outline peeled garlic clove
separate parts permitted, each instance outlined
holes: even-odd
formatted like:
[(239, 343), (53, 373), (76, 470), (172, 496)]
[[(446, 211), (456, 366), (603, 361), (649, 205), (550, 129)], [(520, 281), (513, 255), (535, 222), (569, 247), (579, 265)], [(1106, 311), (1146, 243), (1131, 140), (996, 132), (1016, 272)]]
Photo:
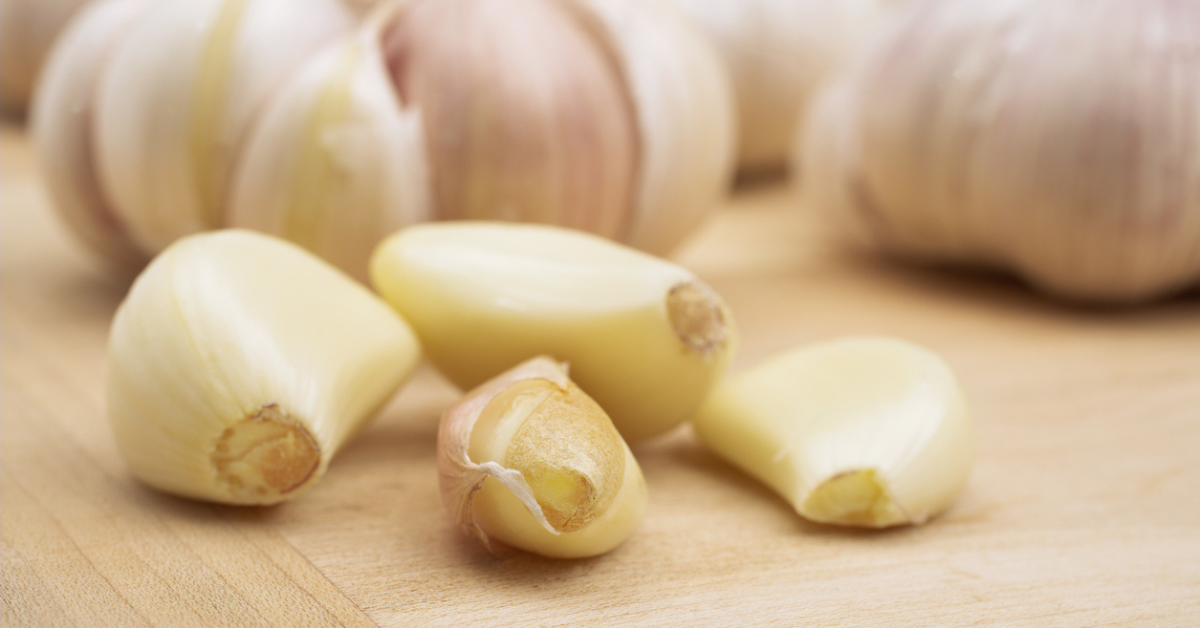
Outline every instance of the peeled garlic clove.
[(674, 4), (713, 40), (729, 70), (737, 100), (738, 126), (738, 164), (747, 171), (784, 165), (788, 159), (793, 141), (808, 106), (826, 80), (833, 76), (875, 31), (889, 0), (744, 0), (732, 3), (725, 0), (674, 0)]
[(118, 448), (135, 476), (152, 487), (182, 496), (233, 504), (272, 504), (292, 498), (320, 478), (334, 453), (379, 409), (416, 367), (420, 348), (411, 330), (388, 306), (356, 282), (294, 245), (266, 236), (240, 231), (223, 231), (182, 239), (156, 258), (139, 277), (115, 316), (109, 340), (107, 407)]
[(0, 0), (0, 107), (6, 112), (22, 113), (33, 94), (42, 68), (56, 38), (88, 0)]
[(787, 353), (721, 385), (696, 414), (692, 424), (702, 441), (719, 455), (768, 485), (792, 504), (800, 515), (817, 522), (841, 525), (875, 527), (922, 523), (945, 509), (964, 486), (974, 457), (974, 428), (961, 387), (947, 364), (936, 353), (897, 339), (864, 337), (831, 341)]
[(140, 268), (149, 258), (133, 241), (106, 198), (97, 175), (92, 148), (92, 107), (98, 76), (123, 32), (151, 6), (149, 0), (108, 0), (86, 8), (63, 34), (61, 42), (47, 61), (32, 112), (32, 131), (42, 178), (59, 214), (72, 233), (90, 249), (116, 266), (127, 269)]
[(227, 216), (230, 225), (276, 234), (300, 245), (365, 281), (372, 246), (401, 227), (431, 218), (431, 194), (419, 116), (415, 110), (402, 108), (393, 87), (378, 44), (380, 20), (373, 20), (356, 34), (328, 46), (310, 59), (272, 102), (255, 126), (240, 162)]
[(685, 268), (585, 233), (547, 226), (460, 222), (423, 224), (407, 228), (382, 243), (371, 260), (372, 284), (416, 329), (433, 364), (454, 383), (467, 390), (522, 361), (541, 354), (570, 363), (573, 379), (605, 409), (627, 441), (659, 435), (684, 421), (724, 374), (737, 341), (732, 316), (720, 297)]
[(354, 27), (354, 15), (337, 0), (195, 0), (188, 2), (161, 2), (129, 29), (103, 71), (95, 103), (95, 164), (110, 202), (142, 249), (158, 252), (181, 236), (223, 226), (227, 190), (239, 148), (264, 101), (313, 50)]
[(460, 526), (494, 552), (505, 544), (550, 557), (573, 558), (606, 553), (624, 541), (642, 520), (647, 496), (645, 483), (636, 460), (602, 409), (569, 379), (564, 368), (545, 356), (529, 360), (477, 388), (445, 412), (439, 431), (439, 472), (443, 502)]
[(809, 119), (810, 138), (800, 147), (809, 205), (891, 251), (915, 258), (973, 263), (1012, 269), (1046, 292), (1074, 299), (1129, 303), (1175, 292), (1200, 281), (1200, 39), (1196, 35), (1200, 5), (1162, 0), (1119, 2), (1004, 0), (986, 3), (919, 3), (899, 16), (854, 68), (837, 82)]

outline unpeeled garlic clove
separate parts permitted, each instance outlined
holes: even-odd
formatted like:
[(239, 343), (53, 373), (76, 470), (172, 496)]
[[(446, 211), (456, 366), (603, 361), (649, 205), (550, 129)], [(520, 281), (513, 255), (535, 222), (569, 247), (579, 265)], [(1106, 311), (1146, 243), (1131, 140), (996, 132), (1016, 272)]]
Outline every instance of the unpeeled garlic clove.
[(726, 186), (732, 159), (732, 96), (713, 51), (675, 16), (647, 4), (621, 2), (453, 0), (449, 1), (381, 2), (359, 32), (313, 58), (273, 103), (256, 129), (240, 165), (231, 210), (233, 224), (278, 233), (333, 258), (354, 274), (366, 274), (363, 253), (398, 227), (427, 218), (486, 218), (553, 223), (585, 229), (655, 252), (675, 246), (714, 209)]
[(550, 226), (462, 222), (425, 224), (406, 228), (382, 243), (371, 260), (372, 284), (416, 329), (433, 364), (452, 381), (466, 390), (532, 356), (547, 355), (570, 364), (573, 379), (604, 408), (627, 441), (659, 435), (684, 421), (725, 373), (737, 340), (732, 316), (720, 297), (685, 268), (588, 234)]
[(91, 136), (93, 124), (91, 109), (99, 76), (120, 37), (151, 5), (151, 0), (107, 0), (85, 8), (62, 36), (62, 41), (47, 60), (40, 87), (32, 106), (32, 132), (42, 178), (58, 212), (70, 231), (91, 250), (115, 266), (125, 270), (140, 269), (150, 257), (135, 243), (109, 203), (101, 186), (93, 156)]
[(371, 417), (416, 367), (420, 345), (409, 328), (388, 306), (360, 285), (298, 247), (271, 237), (243, 231), (223, 231), (184, 238), (162, 253), (141, 274), (115, 315), (109, 340), (107, 406), (118, 448), (135, 476), (156, 489), (188, 497), (233, 504), (271, 504), (290, 499), (319, 480), (335, 452)]
[(443, 503), (461, 528), (495, 552), (507, 545), (551, 557), (572, 558), (598, 555), (613, 549), (635, 531), (643, 516), (647, 495), (645, 483), (636, 460), (602, 409), (569, 379), (563, 367), (541, 356), (521, 364), (478, 387), (445, 412), (438, 433), (438, 464)]
[(719, 386), (691, 421), (699, 437), (713, 451), (774, 489), (809, 520), (838, 525), (877, 527), (923, 523), (946, 508), (964, 486), (974, 458), (974, 426), (960, 385), (948, 365), (938, 355), (908, 342), (886, 338), (864, 337), (831, 341), (785, 353)]
[[(178, 237), (223, 225), (229, 183), (238, 151), (261, 106), (275, 89), (315, 48), (355, 26), (355, 16), (337, 0), (197, 0), (193, 2), (154, 2), (118, 27), (79, 27), (57, 44), (58, 72), (49, 72), (43, 82), (56, 87), (39, 89), (37, 145), (43, 164), (77, 163), (65, 174), (53, 175), (55, 186), (67, 189), (56, 197), (70, 199), (61, 213), (81, 231), (97, 230), (95, 216), (114, 215), (124, 235), (145, 256), (161, 250)], [(102, 2), (88, 19), (111, 22), (110, 13), (125, 11)], [(104, 237), (84, 238), (93, 247)], [(100, 253), (112, 253), (111, 247), (101, 242)], [(87, 202), (82, 212), (71, 203)]]
[(1136, 302), (1173, 293), (1200, 282), (1200, 41), (1200, 4), (1167, 0), (1122, 2), (999, 0), (987, 3), (923, 2), (902, 11), (850, 71), (833, 83), (808, 120), (809, 135), (796, 149), (805, 177), (806, 205), (829, 216), (831, 222), (889, 251), (917, 259), (987, 265), (1011, 270), (1052, 295), (1095, 302)]

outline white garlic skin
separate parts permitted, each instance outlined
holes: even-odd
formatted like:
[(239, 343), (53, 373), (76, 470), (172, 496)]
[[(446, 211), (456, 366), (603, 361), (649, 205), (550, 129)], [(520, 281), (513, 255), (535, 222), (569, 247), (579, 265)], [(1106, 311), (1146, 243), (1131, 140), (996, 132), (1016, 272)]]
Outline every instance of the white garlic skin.
[(876, 30), (890, 0), (675, 0), (674, 4), (715, 42), (729, 70), (737, 100), (738, 126), (738, 165), (745, 170), (767, 169), (786, 165), (792, 145), (808, 107), (824, 84)]
[(23, 113), (31, 98), (43, 65), (55, 40), (77, 12), (91, 0), (0, 0), (0, 109), (6, 112)]
[(808, 207), (826, 213), (885, 249), (919, 259), (972, 263), (1011, 269), (1045, 292), (1070, 299), (1114, 303), (1141, 301), (1177, 292), (1200, 279), (1200, 3), (1122, 0), (1043, 2), (1032, 0), (1000, 0), (986, 3), (923, 2), (897, 18), (866, 55), (827, 92), (808, 121), (808, 138), (799, 148)]

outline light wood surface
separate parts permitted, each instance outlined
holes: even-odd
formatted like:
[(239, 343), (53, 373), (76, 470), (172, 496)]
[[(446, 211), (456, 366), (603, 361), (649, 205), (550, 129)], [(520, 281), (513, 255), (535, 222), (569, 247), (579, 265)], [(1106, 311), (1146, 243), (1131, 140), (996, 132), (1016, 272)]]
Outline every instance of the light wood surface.
[(222, 507), (163, 496), (134, 482), (117, 453), (103, 410), (103, 368), (107, 327), (129, 281), (110, 276), (71, 240), (52, 213), (21, 130), (5, 125), (0, 148), (0, 540), (2, 547), (0, 623), (6, 626), (401, 626), (758, 625), (785, 626), (1200, 626), (1200, 299), (1193, 295), (1138, 309), (1091, 310), (1059, 305), (1006, 280), (891, 265), (841, 250), (820, 236), (778, 185), (743, 191), (678, 257), (728, 298), (744, 338), (735, 371), (792, 346), (848, 334), (894, 334), (926, 345), (946, 356), (964, 380), (979, 424), (979, 457), (967, 488), (949, 512), (925, 526), (882, 532), (847, 531), (805, 523), (780, 499), (706, 452), (686, 428), (635, 449), (652, 493), (646, 520), (629, 542), (605, 557), (559, 562), (528, 555), (494, 558), (454, 528), (439, 504), (434, 460), (436, 419), (456, 392), (425, 369), (364, 433), (337, 457), (322, 482), (293, 503), (271, 508)]

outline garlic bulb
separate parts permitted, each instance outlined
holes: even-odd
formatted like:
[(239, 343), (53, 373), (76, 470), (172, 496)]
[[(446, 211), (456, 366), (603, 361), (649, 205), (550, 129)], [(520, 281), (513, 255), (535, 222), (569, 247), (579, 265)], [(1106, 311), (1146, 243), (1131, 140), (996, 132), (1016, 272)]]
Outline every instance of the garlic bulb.
[(825, 82), (875, 30), (889, 0), (674, 0), (674, 4), (715, 42), (729, 70), (737, 100), (738, 126), (738, 163), (744, 169), (759, 169), (785, 165), (795, 136), (809, 104)]
[(139, 277), (114, 318), (109, 343), (107, 405), (118, 448), (135, 476), (155, 488), (188, 497), (234, 504), (270, 504), (292, 498), (320, 478), (335, 452), (364, 424), (414, 370), (421, 354), (415, 336), (388, 306), (357, 283), (300, 248), (268, 236), (242, 231), (221, 231), (182, 239), (153, 261)]
[(22, 113), (31, 97), (43, 64), (56, 38), (74, 16), (90, 0), (0, 0), (0, 109), (6, 112)]
[(892, 252), (925, 259), (959, 261), (1010, 268), (1048, 293), (1087, 301), (1132, 302), (1172, 293), (1200, 280), (1200, 29), (1200, 3), (1163, 0), (1071, 0), (1050, 3), (1033, 0), (1000, 0), (985, 3), (923, 2), (897, 20), (864, 58), (829, 91), (808, 122), (810, 137), (800, 147), (809, 204)]
[(646, 486), (637, 462), (602, 409), (570, 381), (563, 367), (542, 356), (516, 366), (477, 388), (445, 412), (438, 433), (438, 466), (443, 502), (460, 527), (494, 552), (506, 545), (552, 557), (571, 558), (597, 555), (615, 548), (634, 531), (642, 519), (647, 497)]
[(585, 229), (649, 250), (665, 251), (685, 237), (718, 203), (732, 166), (733, 99), (716, 53), (674, 14), (652, 4), (623, 0), (423, 0), (382, 2), (353, 30), (356, 14), (334, 0), (208, 0), (156, 9), (138, 20), (100, 68), (95, 98), (84, 103), (46, 103), (46, 162), (72, 160), (54, 147), (88, 143), (55, 141), (62, 111), (83, 109), (92, 129), (90, 150), (82, 158), (99, 172), (101, 197), (141, 251), (155, 252), (182, 235), (225, 225), (265, 231), (293, 240), (363, 279), (372, 246), (401, 226), (432, 218), (487, 218), (554, 223)]
[(453, 382), (466, 390), (525, 360), (544, 354), (569, 363), (573, 379), (604, 408), (626, 440), (640, 440), (664, 433), (685, 421), (726, 372), (737, 343), (736, 327), (728, 308), (717, 294), (685, 268), (591, 235), (556, 227), (499, 223), (455, 222), (411, 226), (381, 243), (370, 268), (373, 286), (414, 326), (432, 363)]
[(973, 463), (974, 429), (961, 387), (952, 371), (940, 357), (911, 343), (890, 338), (862, 337), (830, 341), (783, 354), (721, 385), (699, 410), (692, 423), (701, 440), (716, 453), (761, 480), (789, 501), (802, 516), (821, 523), (873, 527), (921, 523), (945, 509), (962, 489)]

